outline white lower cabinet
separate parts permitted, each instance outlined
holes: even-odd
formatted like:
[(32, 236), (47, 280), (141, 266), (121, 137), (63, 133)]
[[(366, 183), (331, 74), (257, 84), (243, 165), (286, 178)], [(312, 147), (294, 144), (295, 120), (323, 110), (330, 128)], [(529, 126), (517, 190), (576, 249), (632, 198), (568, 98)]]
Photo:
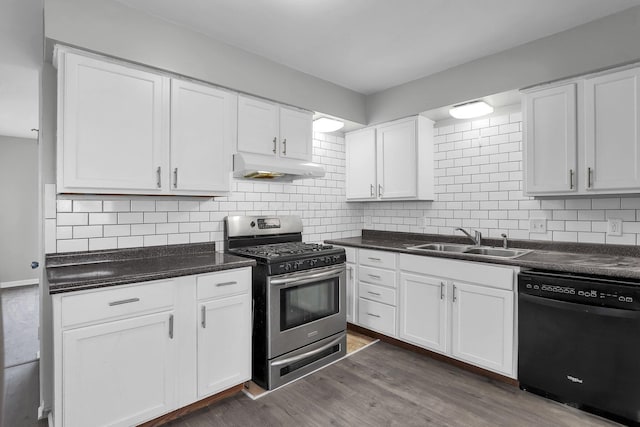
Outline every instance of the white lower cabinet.
[(514, 314), (514, 291), (493, 288), (460, 282), (453, 282), (452, 324), (451, 322), (452, 341), (451, 354), (456, 358), (478, 366), (510, 376), (514, 374), (513, 366), (514, 342), (513, 336)]
[[(251, 297), (248, 293), (225, 298), (212, 300), (201, 304), (200, 323), (198, 334), (197, 364), (198, 368), (198, 397), (203, 398), (248, 380), (251, 376), (251, 348), (248, 344), (251, 340)], [(235, 325), (231, 329), (228, 325)]]
[(443, 353), (447, 352), (448, 342), (446, 335), (448, 313), (447, 290), (445, 279), (401, 272), (400, 277), (400, 324), (399, 337), (404, 340), (431, 350)]
[(128, 426), (140, 424), (246, 381), (251, 377), (251, 268), (245, 268), (83, 291), (78, 291), (52, 295), (54, 342), (54, 399), (53, 418), (55, 427), (94, 426)]
[(176, 345), (170, 334), (173, 312), (163, 312), (78, 328), (63, 332), (62, 344), (63, 358), (62, 384), (63, 396), (63, 425), (67, 427), (134, 425), (173, 410), (175, 401), (174, 388), (176, 376), (175, 365)]

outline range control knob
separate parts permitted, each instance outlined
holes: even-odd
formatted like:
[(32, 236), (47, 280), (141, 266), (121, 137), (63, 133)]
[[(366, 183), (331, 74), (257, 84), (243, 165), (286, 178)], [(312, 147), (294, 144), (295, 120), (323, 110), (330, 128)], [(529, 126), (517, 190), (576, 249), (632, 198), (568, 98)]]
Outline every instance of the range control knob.
[(334, 262), (338, 263), (337, 262), (339, 261), (340, 257), (336, 255), (332, 256), (333, 263)]
[(291, 265), (290, 263), (286, 263), (284, 267), (285, 271), (290, 271), (291, 269)]
[(315, 266), (317, 264), (318, 260), (316, 259), (313, 259), (309, 260), (309, 265), (311, 266)]

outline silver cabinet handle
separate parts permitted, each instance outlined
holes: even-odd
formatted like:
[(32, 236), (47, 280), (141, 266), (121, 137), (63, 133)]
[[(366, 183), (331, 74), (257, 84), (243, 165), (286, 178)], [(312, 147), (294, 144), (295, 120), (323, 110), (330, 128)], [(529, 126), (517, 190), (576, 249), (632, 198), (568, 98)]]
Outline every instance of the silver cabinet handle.
[(454, 283), (453, 288), (453, 302), (456, 302), (456, 287)]
[(222, 287), (226, 286), (235, 285), (237, 284), (237, 281), (230, 281), (228, 282), (217, 283), (215, 286), (218, 287)]
[(277, 137), (274, 137), (273, 140), (273, 148), (272, 150), (274, 154), (277, 152)]
[(377, 296), (381, 296), (381, 294), (376, 292), (369, 291), (366, 293)]
[(381, 197), (383, 196), (383, 187), (380, 183), (378, 186), (378, 196)]
[(369, 260), (376, 261), (380, 262), (381, 260), (380, 258), (370, 257), (368, 257)]
[(131, 299), (127, 299), (110, 302), (108, 304), (109, 306), (113, 306), (125, 304), (132, 303), (140, 301), (140, 299), (138, 298), (129, 298)]
[(372, 184), (370, 184), (370, 196), (373, 197), (375, 196), (375, 192), (374, 190), (375, 186)]
[(570, 169), (569, 171), (570, 189), (573, 189), (574, 187), (573, 179), (574, 173), (573, 169)]
[(283, 155), (284, 155), (288, 154), (286, 152), (286, 146), (287, 142), (286, 138), (284, 139), (283, 140)]
[(379, 318), (382, 316), (371, 313), (367, 312), (367, 315), (372, 317)]
[(206, 328), (206, 308), (203, 304), (203, 306), (201, 306), (201, 324), (202, 328)]
[(158, 167), (156, 172), (157, 174), (157, 188), (161, 188), (161, 167)]
[(174, 335), (174, 316), (172, 313), (169, 318), (169, 335), (170, 339), (173, 339)]
[(592, 168), (590, 167), (588, 167), (587, 174), (587, 188), (591, 188), (592, 186)]
[(177, 188), (178, 184), (178, 168), (174, 168), (174, 188)]
[(440, 296), (441, 300), (444, 299), (444, 292), (445, 284), (446, 283), (442, 282), (440, 284)]
[(348, 267), (347, 269), (349, 272), (349, 279), (352, 280), (353, 280), (353, 267)]
[(378, 275), (368, 274), (369, 277), (380, 280), (381, 278), (382, 277)]

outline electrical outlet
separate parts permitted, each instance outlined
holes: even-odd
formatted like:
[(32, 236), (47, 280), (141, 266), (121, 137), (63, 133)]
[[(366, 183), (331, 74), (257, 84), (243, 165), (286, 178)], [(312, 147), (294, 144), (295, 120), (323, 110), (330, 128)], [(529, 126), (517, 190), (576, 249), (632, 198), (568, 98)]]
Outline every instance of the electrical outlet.
[(532, 233), (546, 233), (547, 231), (546, 221), (548, 221), (544, 218), (530, 218), (529, 223), (529, 231)]
[(607, 235), (610, 236), (622, 236), (622, 229), (623, 223), (622, 219), (618, 218), (609, 218), (607, 221)]

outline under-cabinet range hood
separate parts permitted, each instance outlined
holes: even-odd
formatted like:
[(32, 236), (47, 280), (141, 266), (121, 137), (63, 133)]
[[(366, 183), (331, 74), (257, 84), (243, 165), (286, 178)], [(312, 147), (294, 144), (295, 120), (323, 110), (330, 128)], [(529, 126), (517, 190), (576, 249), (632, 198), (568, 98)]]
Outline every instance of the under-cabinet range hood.
[(323, 167), (315, 163), (299, 160), (278, 158), (256, 154), (238, 153), (233, 156), (234, 167), (233, 176), (237, 178), (252, 179), (260, 179), (272, 181), (291, 181), (296, 179), (313, 178), (321, 178), (325, 176), (325, 171)]

